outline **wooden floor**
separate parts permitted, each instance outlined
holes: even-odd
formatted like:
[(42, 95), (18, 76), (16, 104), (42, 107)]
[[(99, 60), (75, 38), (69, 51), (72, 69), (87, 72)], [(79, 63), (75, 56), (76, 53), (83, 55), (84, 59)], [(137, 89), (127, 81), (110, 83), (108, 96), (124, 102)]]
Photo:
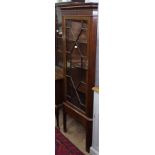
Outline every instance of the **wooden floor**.
[(67, 133), (64, 133), (63, 130), (62, 115), (62, 111), (60, 111), (60, 129), (63, 134), (76, 146), (86, 155), (91, 155), (85, 151), (85, 129), (80, 123), (68, 116), (67, 117), (67, 131), (68, 129)]

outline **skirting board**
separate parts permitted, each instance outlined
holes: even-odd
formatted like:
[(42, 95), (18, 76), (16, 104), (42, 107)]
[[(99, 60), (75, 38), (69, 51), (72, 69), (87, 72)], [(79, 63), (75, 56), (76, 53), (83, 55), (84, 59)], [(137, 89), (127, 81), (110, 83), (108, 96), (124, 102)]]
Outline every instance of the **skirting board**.
[(90, 149), (90, 154), (93, 155), (99, 155), (99, 152), (92, 147)]

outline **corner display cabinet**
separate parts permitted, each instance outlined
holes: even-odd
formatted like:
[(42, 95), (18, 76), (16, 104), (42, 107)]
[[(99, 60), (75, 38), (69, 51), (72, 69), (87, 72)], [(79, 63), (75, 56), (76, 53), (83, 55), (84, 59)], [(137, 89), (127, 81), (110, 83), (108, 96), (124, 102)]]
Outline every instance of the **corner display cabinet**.
[(98, 3), (90, 3), (70, 2), (68, 3), (57, 3), (56, 5), (59, 9), (61, 13), (62, 27), (62, 37), (63, 43), (60, 45), (63, 46), (63, 53), (64, 75), (64, 92), (63, 113), (63, 123), (64, 131), (67, 132), (67, 114), (79, 121), (85, 126), (86, 130), (86, 149), (88, 153), (92, 142), (92, 134), (93, 112), (93, 94), (92, 87), (94, 87), (95, 83), (96, 48), (97, 32), (98, 8)]

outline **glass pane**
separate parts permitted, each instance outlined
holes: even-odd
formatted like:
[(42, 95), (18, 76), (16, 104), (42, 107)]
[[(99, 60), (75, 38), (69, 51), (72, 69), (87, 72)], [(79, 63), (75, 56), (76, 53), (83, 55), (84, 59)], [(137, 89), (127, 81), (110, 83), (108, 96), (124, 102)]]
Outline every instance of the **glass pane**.
[(66, 31), (66, 36), (67, 40), (71, 41), (75, 41), (75, 38), (73, 33), (71, 29), (67, 28)]
[(74, 38), (78, 38), (78, 36), (81, 30), (82, 26), (82, 25), (81, 21), (72, 21), (71, 24), (71, 30), (74, 36)]
[(81, 67), (81, 56), (79, 50), (76, 48), (74, 48), (72, 52), (72, 61), (71, 59), (72, 63), (72, 67)]
[(78, 48), (82, 56), (87, 56), (87, 44), (81, 43), (78, 42)]
[(79, 42), (83, 43), (87, 43), (87, 31), (86, 30), (82, 30), (80, 35), (79, 38)]
[(81, 20), (72, 20), (68, 19), (70, 20), (66, 20), (66, 56), (67, 76), (67, 99), (73, 104), (79, 108), (83, 110), (85, 110), (86, 100), (86, 93), (87, 87), (86, 80), (88, 67), (87, 48), (87, 32), (88, 34), (87, 27), (87, 21)]
[(75, 86), (73, 82), (71, 77), (68, 76), (67, 79), (67, 98), (69, 102), (70, 102), (79, 108), (83, 110), (85, 110), (85, 104), (84, 106), (85, 100), (85, 94), (77, 91)]
[(66, 41), (66, 48), (67, 52), (71, 52), (71, 51), (74, 46), (75, 42), (67, 40)]

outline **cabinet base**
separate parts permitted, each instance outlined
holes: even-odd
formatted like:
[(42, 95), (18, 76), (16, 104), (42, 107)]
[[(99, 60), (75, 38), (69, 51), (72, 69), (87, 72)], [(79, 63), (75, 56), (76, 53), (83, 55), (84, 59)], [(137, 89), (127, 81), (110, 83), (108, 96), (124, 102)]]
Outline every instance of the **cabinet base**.
[(90, 118), (86, 116), (82, 113), (75, 109), (67, 103), (64, 102), (63, 105), (63, 126), (64, 132), (67, 132), (67, 114), (69, 115), (83, 124), (86, 130), (86, 151), (88, 152), (90, 151), (90, 147), (92, 143), (92, 118)]

